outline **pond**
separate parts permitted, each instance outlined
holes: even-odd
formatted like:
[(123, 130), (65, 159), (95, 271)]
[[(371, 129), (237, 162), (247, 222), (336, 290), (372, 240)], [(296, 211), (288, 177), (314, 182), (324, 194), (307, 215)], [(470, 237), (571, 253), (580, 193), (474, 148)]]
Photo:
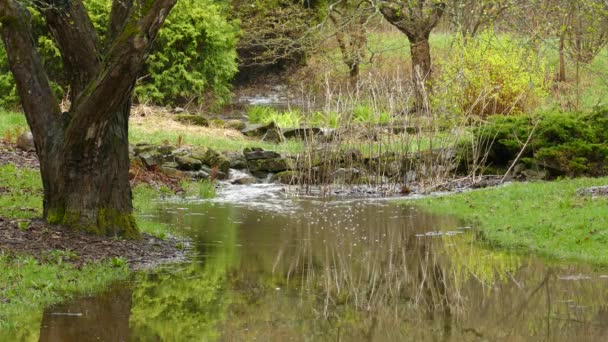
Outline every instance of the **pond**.
[(137, 273), (129, 281), (116, 284), (105, 293), (46, 308), (40, 330), (40, 341), (206, 341), (210, 340), (235, 341), (538, 341), (606, 340), (608, 336), (608, 276), (588, 266), (557, 263), (486, 248), (476, 241), (478, 233), (451, 218), (427, 214), (409, 206), (382, 199), (327, 199), (291, 197), (274, 185), (254, 185), (245, 187), (226, 187), (214, 201), (162, 201), (149, 217), (174, 225), (176, 230), (191, 238), (195, 258), (189, 263), (165, 266), (154, 271)]

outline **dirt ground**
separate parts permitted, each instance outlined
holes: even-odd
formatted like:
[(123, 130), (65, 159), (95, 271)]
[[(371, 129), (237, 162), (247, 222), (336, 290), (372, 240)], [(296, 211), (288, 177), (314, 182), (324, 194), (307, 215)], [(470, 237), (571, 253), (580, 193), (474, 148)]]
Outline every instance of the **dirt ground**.
[[(87, 263), (105, 260), (117, 257), (124, 258), (132, 269), (149, 268), (162, 263), (184, 261), (188, 246), (187, 242), (174, 238), (168, 238), (163, 240), (144, 234), (142, 240), (132, 241), (91, 235), (76, 231), (65, 229), (59, 226), (51, 226), (40, 220), (30, 221), (28, 229), (20, 229), (18, 222), (0, 218), (0, 251), (11, 254), (24, 255), (30, 255), (41, 261), (56, 261), (60, 256), (63, 262), (68, 262), (80, 267)], [(68, 253), (59, 253), (55, 251), (63, 251)]]

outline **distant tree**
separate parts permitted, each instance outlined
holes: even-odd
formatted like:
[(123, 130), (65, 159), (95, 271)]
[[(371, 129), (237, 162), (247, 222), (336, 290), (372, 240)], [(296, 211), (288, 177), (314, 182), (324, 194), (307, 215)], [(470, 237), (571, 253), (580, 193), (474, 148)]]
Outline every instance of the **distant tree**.
[(432, 73), (432, 68), (429, 39), (430, 34), (439, 22), (445, 11), (446, 5), (445, 1), (435, 0), (370, 0), (383, 15), (385, 19), (406, 35), (410, 44), (412, 63), (412, 76), (414, 85), (416, 100), (415, 106), (417, 110), (421, 110), (427, 102), (424, 97), (427, 83), (426, 81), (431, 79)]
[(466, 37), (472, 37), (495, 22), (512, 7), (516, 5), (517, 0), (451, 0), (447, 2), (446, 11), (453, 25)]
[(351, 83), (355, 88), (359, 79), (360, 71), (360, 67), (365, 58), (367, 45), (367, 24), (374, 11), (367, 0), (341, 0), (332, 4), (329, 8), (328, 13), (328, 17), (333, 25), (333, 34), (335, 37), (342, 56), (342, 60), (348, 68)]
[[(28, 123), (33, 135), (40, 166), (44, 190), (43, 215), (48, 222), (103, 235), (115, 235), (134, 238), (139, 235), (132, 213), (132, 196), (129, 182), (128, 121), (134, 84), (140, 74), (158, 32), (177, 0), (113, 0), (108, 22), (106, 39), (102, 42), (95, 29), (82, 1), (58, 0), (37, 0), (30, 3), (17, 0), (0, 0), (0, 31)], [(69, 98), (71, 105), (68, 112), (62, 113), (34, 40), (30, 19), (32, 10), (38, 11), (43, 17), (62, 56), (64, 74), (69, 84)]]

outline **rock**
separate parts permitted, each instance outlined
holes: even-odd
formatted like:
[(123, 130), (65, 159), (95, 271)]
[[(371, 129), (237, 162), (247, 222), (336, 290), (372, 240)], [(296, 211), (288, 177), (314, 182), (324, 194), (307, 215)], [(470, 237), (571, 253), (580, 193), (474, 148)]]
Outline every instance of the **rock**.
[(171, 163), (167, 163), (163, 164), (160, 168), (160, 171), (166, 175), (172, 177), (178, 177), (182, 174), (181, 171), (177, 171), (177, 163), (173, 162), (169, 162)]
[(243, 122), (239, 120), (233, 120), (235, 119), (231, 120), (225, 121), (224, 128), (228, 129), (232, 129), (240, 131), (246, 129), (247, 125)]
[(178, 170), (185, 171), (196, 171), (200, 170), (202, 166), (202, 162), (199, 160), (186, 156), (176, 156), (175, 158), (175, 162), (176, 162), (178, 166)]
[(148, 143), (137, 143), (133, 148), (133, 154), (137, 156), (146, 152), (149, 152), (154, 150), (157, 148), (153, 145)]
[(191, 174), (191, 178), (195, 180), (206, 180), (210, 178), (210, 174), (207, 171), (203, 170), (199, 170), (201, 171), (192, 172)]
[(213, 179), (222, 180), (227, 180), (228, 178), (228, 174), (214, 167), (213, 168), (203, 165), (201, 169), (203, 171), (209, 174), (209, 177)]
[(228, 175), (231, 165), (230, 160), (225, 156), (221, 154), (214, 150), (207, 148), (200, 148), (193, 151), (190, 155), (193, 158), (199, 160), (206, 165), (212, 168), (217, 168), (224, 173)]
[(150, 152), (145, 152), (140, 154), (139, 157), (145, 167), (150, 170), (158, 167), (163, 163), (164, 159), (163, 155), (156, 151), (148, 151)]
[(224, 154), (228, 159), (230, 162), (230, 168), (236, 169), (239, 170), (247, 169), (247, 161), (243, 154), (236, 152), (228, 152)]
[(209, 125), (212, 127), (219, 128), (224, 128), (225, 124), (225, 121), (221, 119), (212, 119), (209, 121)]
[(272, 181), (287, 185), (293, 185), (297, 184), (298, 180), (300, 177), (299, 173), (295, 171), (285, 171), (277, 173), (273, 176)]
[(244, 185), (253, 184), (257, 183), (257, 179), (253, 177), (242, 177), (244, 178), (234, 179), (236, 180), (232, 181), (232, 184), (237, 185)]
[(158, 146), (156, 150), (160, 153), (164, 155), (171, 155), (176, 148), (176, 147), (169, 144), (164, 144), (159, 146)]
[(208, 126), (209, 124), (208, 120), (205, 118), (199, 115), (185, 114), (179, 114), (181, 115), (176, 115), (172, 118), (176, 121), (184, 124), (188, 124), (200, 126)]
[(600, 197), (604, 197), (608, 196), (608, 186), (596, 186), (598, 187), (594, 187), (577, 189), (576, 194), (579, 196), (587, 196)]
[(180, 114), (180, 113), (184, 113), (185, 111), (185, 109), (181, 107), (176, 107), (173, 109), (173, 113)]
[(283, 129), (282, 133), (286, 139), (295, 138), (303, 139), (308, 138), (315, 136), (322, 135), (323, 133), (323, 129), (316, 127), (301, 127), (297, 128)]
[(263, 141), (280, 142), (284, 140), (284, 137), (274, 123), (273, 121), (269, 124), (265, 125), (256, 124), (258, 125), (250, 125), (241, 131), (245, 135), (251, 137), (260, 137)]
[(289, 164), (287, 159), (281, 158), (275, 158), (271, 159), (266, 159), (248, 160), (248, 167), (251, 172), (261, 171), (266, 172), (273, 173), (285, 171), (289, 169)]
[(351, 183), (361, 176), (361, 171), (357, 169), (353, 168), (340, 168), (335, 171), (331, 173), (332, 178), (333, 176), (334, 182), (341, 183)]
[(269, 151), (257, 150), (255, 151), (247, 152), (243, 153), (247, 161), (251, 160), (270, 159), (281, 158), (281, 155), (278, 153), (273, 151)]
[(20, 149), (27, 152), (35, 152), (35, 146), (33, 136), (31, 132), (27, 132), (22, 134), (17, 138), (16, 146)]

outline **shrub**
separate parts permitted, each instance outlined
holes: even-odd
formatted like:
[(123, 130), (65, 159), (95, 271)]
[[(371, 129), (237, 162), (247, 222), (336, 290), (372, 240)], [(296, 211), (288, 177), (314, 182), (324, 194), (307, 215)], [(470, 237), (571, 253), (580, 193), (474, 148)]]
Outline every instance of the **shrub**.
[(302, 114), (296, 110), (291, 110), (280, 112), (272, 108), (264, 106), (250, 106), (247, 111), (247, 118), (251, 123), (266, 124), (273, 122), (279, 127), (284, 128), (290, 128), (299, 127), (303, 120)]
[(482, 116), (494, 114), (520, 114), (536, 105), (547, 96), (550, 85), (547, 62), (537, 54), (527, 45), (508, 35), (497, 36), (491, 31), (486, 31), (476, 37), (466, 39), (459, 35), (456, 40), (454, 48), (462, 52), (458, 54), (451, 54), (449, 60), (444, 60), (439, 62), (441, 73), (438, 79), (433, 100), (435, 106), (446, 107), (449, 112)]
[(598, 176), (608, 174), (608, 146), (606, 142), (608, 137), (608, 108), (598, 109), (591, 113), (565, 112), (549, 112), (534, 116), (492, 116), (487, 124), (475, 130), (476, 141), (493, 141), (488, 157), (488, 162), (497, 166), (507, 166), (517, 157), (536, 124), (536, 129), (527, 147), (522, 154), (521, 161), (547, 169), (553, 176), (578, 176), (583, 175)]
[[(166, 20), (158, 35), (146, 65), (146, 70), (135, 90), (136, 99), (141, 102), (165, 105), (192, 100), (199, 103), (203, 101), (205, 93), (211, 92), (220, 100), (228, 99), (230, 91), (230, 81), (237, 71), (236, 52), (238, 29), (236, 24), (229, 21), (221, 5), (212, 0), (179, 1)], [(59, 98), (67, 89), (67, 83), (63, 76), (61, 58), (59, 51), (47, 30), (42, 17), (36, 10), (31, 9), (34, 38), (38, 44), (38, 49)], [(19, 101), (4, 49), (0, 47), (0, 107), (15, 107)], [(105, 40), (108, 19), (111, 7), (111, 0), (91, 0), (84, 2), (90, 17), (102, 41)]]

